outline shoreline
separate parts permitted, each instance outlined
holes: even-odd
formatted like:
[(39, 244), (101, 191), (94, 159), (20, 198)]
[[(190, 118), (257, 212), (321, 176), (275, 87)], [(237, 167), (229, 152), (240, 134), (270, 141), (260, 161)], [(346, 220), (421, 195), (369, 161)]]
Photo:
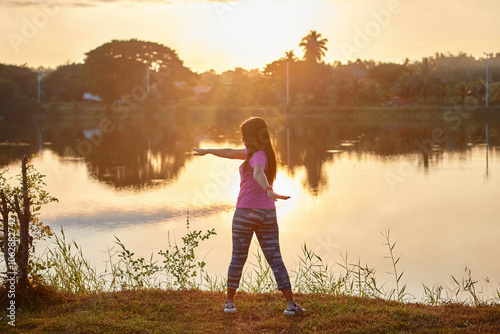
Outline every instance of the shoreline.
[(104, 333), (135, 333), (139, 332), (158, 333), (216, 333), (225, 332), (242, 333), (265, 332), (277, 333), (288, 332), (313, 333), (358, 332), (380, 333), (395, 332), (423, 332), (454, 333), (458, 331), (473, 332), (500, 332), (500, 305), (492, 305), (476, 307), (450, 303), (438, 306), (432, 306), (341, 295), (311, 294), (295, 294), (296, 301), (308, 310), (305, 315), (287, 316), (283, 314), (286, 304), (280, 293), (251, 293), (239, 292), (235, 298), (237, 314), (226, 314), (221, 310), (226, 295), (222, 292), (205, 292), (193, 290), (165, 290), (153, 289), (131, 290), (103, 293), (78, 294), (64, 293), (45, 287), (35, 287), (32, 292), (32, 300), (18, 310), (15, 327), (8, 325), (4, 317), (0, 324), (0, 330), (15, 333)]
[(242, 116), (259, 115), (266, 117), (293, 119), (299, 118), (314, 119), (344, 119), (379, 122), (384, 120), (411, 121), (430, 121), (443, 120), (444, 113), (458, 113), (465, 118), (472, 115), (473, 118), (490, 119), (494, 121), (500, 120), (500, 106), (477, 106), (437, 105), (413, 105), (388, 107), (378, 106), (344, 107), (290, 107), (286, 112), (282, 106), (235, 107), (221, 106), (188, 105), (180, 104), (165, 106), (157, 110), (152, 111), (143, 110), (139, 107), (129, 109), (126, 115), (116, 115), (111, 111), (110, 106), (103, 105), (95, 106), (84, 105), (83, 103), (42, 103), (42, 110), (27, 117), (7, 115), (0, 115), (0, 121), (4, 121), (20, 119), (33, 121), (86, 119), (90, 120), (106, 118), (116, 119), (146, 119), (150, 117), (157, 118), (175, 118), (182, 114), (201, 115), (213, 115), (231, 113), (232, 118), (240, 112)]

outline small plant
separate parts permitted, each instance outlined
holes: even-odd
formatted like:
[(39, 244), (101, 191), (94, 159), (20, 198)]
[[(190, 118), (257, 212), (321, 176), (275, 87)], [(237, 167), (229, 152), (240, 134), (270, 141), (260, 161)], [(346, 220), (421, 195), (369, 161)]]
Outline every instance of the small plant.
[(182, 237), (183, 247), (180, 247), (176, 244), (172, 246), (169, 239), (169, 249), (164, 251), (160, 250), (158, 254), (164, 257), (163, 263), (164, 265), (162, 269), (165, 271), (168, 276), (175, 278), (172, 283), (172, 287), (183, 289), (197, 287), (193, 280), (197, 275), (197, 269), (202, 273), (206, 264), (204, 261), (198, 261), (194, 251), (198, 246), (200, 241), (208, 239), (212, 235), (216, 235), (215, 229), (208, 230), (204, 235), (202, 231), (189, 231), (189, 220), (187, 224), (188, 233)]
[(437, 306), (442, 304), (446, 301), (445, 300), (442, 295), (443, 289), (444, 288), (440, 285), (434, 285), (430, 288), (424, 284), (422, 284), (423, 286), (424, 292), (423, 299), (424, 303), (429, 304), (427, 305)]
[[(200, 242), (207, 239), (212, 235), (216, 234), (214, 229), (210, 230), (205, 233), (201, 231), (189, 231), (189, 213), (188, 211), (187, 222), (187, 234), (182, 237), (183, 245), (181, 248), (176, 244), (172, 246), (169, 233), (169, 248), (164, 251), (160, 250), (157, 254), (163, 257), (162, 264), (158, 264), (158, 260), (153, 260), (153, 253), (148, 260), (143, 257), (134, 258), (134, 253), (127, 249), (123, 243), (115, 235), (116, 243), (121, 249), (113, 254), (108, 249), (110, 269), (110, 288), (114, 289), (118, 288), (125, 289), (150, 288), (159, 288), (163, 286), (169, 288), (180, 289), (199, 288), (202, 282), (198, 285), (194, 280), (199, 270), (201, 281), (203, 278), (203, 273), (206, 263), (203, 261), (198, 261), (194, 251), (199, 245)], [(118, 261), (114, 262), (113, 257), (118, 254)], [(166, 281), (161, 280), (162, 274), (166, 275)]]
[(197, 261), (195, 250), (201, 241), (209, 239), (211, 235), (216, 235), (215, 229), (209, 230), (205, 233), (201, 231), (190, 231), (189, 226), (189, 209), (187, 212), (186, 225), (187, 233), (182, 239), (184, 246), (180, 248), (176, 243), (173, 247), (170, 242), (170, 233), (168, 239), (170, 248), (164, 251), (160, 250), (158, 254), (164, 257), (162, 271), (163, 269), (169, 278), (176, 278), (172, 283), (172, 287), (182, 289), (200, 287), (194, 281), (194, 279), (197, 275), (197, 269), (200, 273), (200, 278), (202, 280), (204, 268), (206, 264), (204, 261)]
[(43, 180), (45, 176), (38, 172), (30, 162), (27, 156), (23, 156), (21, 169), (21, 173), (17, 175), (19, 186), (12, 186), (4, 176), (5, 171), (0, 172), (0, 217), (3, 227), (1, 236), (6, 270), (4, 274), (8, 276), (12, 274), (18, 285), (22, 291), (29, 286), (29, 278), (37, 278), (31, 274), (33, 262), (32, 258), (36, 241), (52, 236), (52, 231), (50, 227), (45, 225), (39, 220), (38, 215), (42, 206), (58, 200), (51, 196), (43, 189), (46, 185)]
[(153, 261), (153, 253), (148, 261), (143, 256), (134, 260), (134, 254), (128, 250), (118, 237), (115, 236), (115, 243), (120, 247), (120, 251), (117, 252), (119, 260), (117, 263), (113, 263), (112, 259), (114, 254), (112, 254), (108, 251), (110, 255), (111, 278), (110, 287), (113, 290), (117, 284), (122, 289), (148, 288), (155, 287), (156, 278), (155, 274), (162, 269), (156, 265), (156, 261)]
[(461, 284), (453, 275), (451, 276), (456, 285), (456, 297), (462, 291), (468, 293), (472, 299), (472, 303), (476, 306), (480, 306), (486, 303), (480, 299), (478, 295), (482, 293), (482, 291), (477, 292), (476, 289), (477, 280), (473, 280), (471, 275), (472, 271), (467, 267), (465, 267), (465, 271), (466, 277), (462, 277)]
[(393, 298), (398, 301), (404, 301), (408, 293), (406, 291), (406, 284), (400, 288), (400, 281), (404, 273), (404, 271), (399, 274), (397, 269), (397, 265), (401, 257), (400, 255), (396, 260), (393, 251), (396, 245), (396, 241), (391, 245), (390, 238), (390, 232), (388, 229), (385, 234), (381, 232), (381, 233), (386, 240), (386, 243), (383, 245), (387, 245), (389, 249), (390, 257), (385, 257), (391, 259), (393, 268), (393, 272), (389, 272), (389, 274), (393, 274), (395, 278), (396, 288), (390, 292), (388, 299), (392, 299)]
[[(69, 292), (99, 292), (107, 290), (158, 288), (162, 287), (183, 289), (192, 288), (199, 288), (202, 283), (198, 284), (193, 280), (199, 272), (202, 280), (205, 265), (205, 261), (198, 261), (194, 251), (202, 241), (217, 233), (213, 229), (204, 233), (200, 231), (189, 231), (189, 217), (187, 227), (188, 232), (182, 239), (184, 243), (183, 247), (169, 245), (169, 249), (158, 253), (164, 257), (162, 265), (158, 265), (158, 260), (153, 260), (153, 253), (148, 260), (143, 257), (136, 257), (134, 253), (127, 249), (121, 240), (115, 236), (115, 242), (119, 250), (108, 249), (109, 260), (103, 273), (97, 273), (85, 258), (81, 248), (75, 241), (67, 242), (64, 231), (61, 227), (61, 237), (55, 234), (54, 247), (50, 247), (40, 256), (32, 261), (33, 275), (48, 284)], [(212, 282), (212, 284), (221, 286), (220, 282)], [(165, 273), (167, 281), (161, 280)]]

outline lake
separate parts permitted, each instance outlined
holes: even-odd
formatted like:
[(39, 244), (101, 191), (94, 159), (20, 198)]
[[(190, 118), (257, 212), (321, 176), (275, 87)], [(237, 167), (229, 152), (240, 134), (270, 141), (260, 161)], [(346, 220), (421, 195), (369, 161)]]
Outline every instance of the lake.
[[(453, 287), (452, 276), (461, 279), (467, 266), (487, 295), (500, 287), (500, 253), (497, 248), (500, 237), (498, 202), (500, 195), (499, 122), (487, 122), (478, 118), (454, 122), (443, 120), (355, 120), (347, 118), (291, 118), (288, 125), (271, 113), (261, 112), (268, 119), (279, 164), (278, 176), (274, 186), (276, 192), (291, 196), (290, 200), (277, 202), (282, 254), (289, 271), (298, 264), (304, 242), (336, 271), (343, 271), (339, 264), (347, 253), (349, 263), (360, 263), (375, 268), (378, 282), (394, 286), (389, 250), (381, 233), (390, 232), (390, 242), (397, 242), (393, 252), (399, 257), (398, 270), (404, 273), (401, 281), (418, 301), (423, 295), (422, 284)], [(22, 154), (36, 154), (32, 164), (46, 176), (47, 190), (60, 201), (42, 208), (41, 219), (58, 232), (63, 227), (67, 238), (75, 240), (93, 264), (101, 271), (117, 236), (136, 255), (145, 257), (167, 248), (169, 239), (178, 241), (185, 234), (188, 215), (191, 230), (215, 229), (217, 235), (202, 243), (196, 253), (207, 262), (207, 272), (225, 277), (231, 254), (231, 221), (239, 186), (238, 166), (242, 162), (207, 156), (193, 157), (191, 147), (241, 147), (239, 125), (246, 117), (236, 115), (229, 117), (218, 116), (155, 120), (127, 120), (103, 122), (103, 118), (19, 123), (5, 120), (0, 123), (0, 166), (11, 175), (18, 174)], [(36, 251), (41, 252), (47, 243), (39, 243)], [(257, 252), (255, 243), (250, 252)]]

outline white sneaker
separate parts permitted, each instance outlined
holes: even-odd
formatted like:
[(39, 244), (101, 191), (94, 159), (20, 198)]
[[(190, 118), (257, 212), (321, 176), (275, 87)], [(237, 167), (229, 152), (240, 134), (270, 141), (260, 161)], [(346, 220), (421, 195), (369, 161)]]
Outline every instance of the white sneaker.
[(294, 306), (288, 306), (286, 310), (284, 312), (285, 315), (290, 315), (301, 314), (306, 312), (306, 310), (301, 307), (301, 306), (294, 302), (293, 305)]
[(223, 309), (225, 313), (236, 313), (236, 309), (233, 301), (230, 301), (232, 302), (226, 300), (225, 304), (224, 305)]

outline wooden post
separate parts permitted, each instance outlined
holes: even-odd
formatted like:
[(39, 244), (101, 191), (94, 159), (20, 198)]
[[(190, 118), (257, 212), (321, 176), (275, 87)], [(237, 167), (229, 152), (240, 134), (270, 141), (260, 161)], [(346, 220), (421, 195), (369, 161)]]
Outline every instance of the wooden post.
[(7, 269), (6, 272), (10, 271), (9, 270), (8, 251), (8, 233), (9, 213), (10, 211), (8, 205), (6, 197), (3, 191), (0, 191), (0, 209), (2, 217), (3, 223), (3, 233), (4, 237), (3, 242), (3, 248), (5, 264)]
[(27, 177), (27, 163), (28, 159), (26, 155), (22, 158), (22, 172), (23, 194), (23, 207), (21, 211), (20, 220), (20, 236), (19, 259), (19, 288), (22, 290), (28, 288), (28, 266), (30, 242), (29, 241), (29, 223), (31, 219), (30, 210), (30, 199), (28, 190)]

